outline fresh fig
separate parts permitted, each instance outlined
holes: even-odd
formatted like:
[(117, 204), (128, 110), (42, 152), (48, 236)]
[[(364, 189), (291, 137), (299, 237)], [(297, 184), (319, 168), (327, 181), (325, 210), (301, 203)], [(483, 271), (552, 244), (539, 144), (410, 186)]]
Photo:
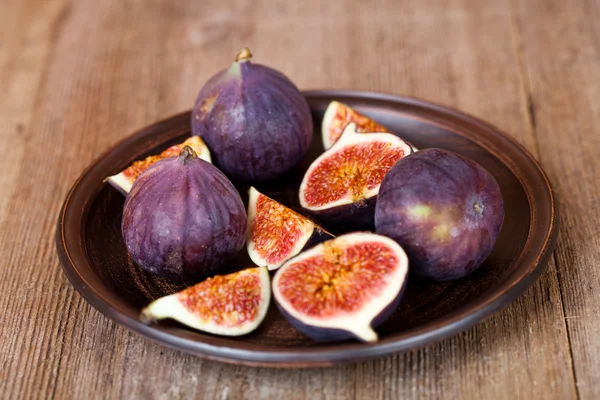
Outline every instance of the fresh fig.
[(382, 182), (376, 207), (375, 222), (377, 232), (394, 239), (405, 249), (411, 261), (411, 269), (419, 275), (439, 281), (459, 279), (475, 270), (491, 253), (502, 226), (504, 215), (503, 198), (498, 184), (490, 173), (474, 161), (442, 149), (426, 149), (400, 160), (388, 173)]
[(156, 300), (151, 303), (142, 311), (141, 319), (146, 322), (151, 322), (162, 319), (170, 318), (197, 330), (224, 336), (237, 336), (246, 334), (256, 329), (264, 319), (270, 303), (271, 292), (269, 274), (265, 267), (246, 269), (238, 272), (222, 276), (215, 276), (182, 291)]
[(406, 281), (408, 269), (408, 259), (402, 248), (391, 239), (371, 233), (359, 232), (344, 235), (318, 245), (289, 260), (277, 271), (273, 280), (273, 296), (280, 311), (296, 329), (316, 341), (337, 341), (353, 337), (366, 342), (374, 342), (378, 340), (378, 335), (373, 329), (390, 316), (399, 303)]
[(216, 167), (198, 158), (191, 147), (185, 146), (178, 157), (167, 158), (157, 162), (140, 175), (133, 185), (124, 205), (122, 231), (126, 247), (132, 258), (145, 270), (170, 279), (183, 280), (196, 279), (216, 273), (222, 265), (234, 256), (244, 245), (247, 219), (245, 208), (238, 192), (229, 180)]
[(280, 267), (283, 262), (299, 253), (303, 250), (333, 237), (331, 234), (307, 218), (263, 194), (251, 187), (249, 191), (248, 222), (246, 243), (249, 256), (256, 265), (267, 266), (269, 270), (274, 270)]
[(349, 123), (356, 123), (356, 132), (390, 132), (390, 130), (356, 111), (347, 105), (336, 101), (331, 101), (327, 108), (322, 121), (322, 135), (323, 145), (326, 150), (330, 148), (341, 136), (344, 130)]
[(373, 226), (374, 207), (380, 184), (388, 170), (400, 159), (412, 152), (412, 147), (397, 136), (387, 133), (358, 134), (354, 123), (349, 123), (339, 141), (315, 160), (310, 166), (305, 174), (300, 187), (300, 205), (317, 218), (338, 226), (357, 229), (367, 229)]
[[(356, 123), (356, 132), (361, 133), (371, 133), (375, 132), (386, 133), (393, 133), (390, 129), (361, 114), (347, 105), (336, 101), (331, 101), (327, 108), (322, 121), (322, 137), (323, 145), (326, 150), (330, 148), (341, 136), (344, 130), (349, 123)], [(407, 142), (411, 147), (414, 152), (419, 151), (415, 146)]]
[(211, 157), (209, 149), (199, 136), (192, 136), (181, 143), (174, 145), (157, 155), (151, 155), (142, 160), (135, 161), (131, 165), (121, 172), (106, 179), (111, 185), (125, 195), (129, 193), (133, 184), (139, 175), (156, 162), (162, 159), (179, 155), (183, 146), (189, 146), (197, 153), (198, 157), (210, 163)]
[(193, 134), (202, 136), (210, 148), (218, 166), (228, 175), (237, 180), (252, 182), (264, 181), (280, 177), (292, 169), (306, 155), (313, 133), (313, 124), (309, 108), (305, 99), (291, 81), (281, 73), (265, 66), (251, 63), (251, 52), (246, 48), (237, 55), (231, 67), (218, 73), (207, 82), (198, 95), (192, 115), (192, 128)]

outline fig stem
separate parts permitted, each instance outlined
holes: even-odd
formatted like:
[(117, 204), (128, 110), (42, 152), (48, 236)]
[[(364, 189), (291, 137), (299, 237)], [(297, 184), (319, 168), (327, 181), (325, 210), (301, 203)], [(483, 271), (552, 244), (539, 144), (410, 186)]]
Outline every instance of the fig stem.
[(182, 149), (179, 155), (179, 161), (183, 163), (184, 165), (188, 163), (189, 161), (198, 157), (196, 151), (195, 153), (194, 149), (189, 146), (185, 145)]
[(244, 62), (250, 60), (252, 56), (252, 54), (249, 48), (248, 47), (244, 47), (236, 56), (234, 60), (236, 62)]
[(474, 212), (478, 215), (482, 215), (484, 210), (484, 206), (478, 202), (475, 202), (473, 206), (473, 208)]

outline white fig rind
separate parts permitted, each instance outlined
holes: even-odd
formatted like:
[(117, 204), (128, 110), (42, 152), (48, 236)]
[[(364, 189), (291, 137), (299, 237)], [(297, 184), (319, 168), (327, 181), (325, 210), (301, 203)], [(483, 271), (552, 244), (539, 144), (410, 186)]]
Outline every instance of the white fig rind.
[(321, 130), (322, 134), (322, 141), (324, 149), (329, 149), (332, 145), (329, 134), (328, 135), (328, 130), (335, 116), (340, 103), (336, 101), (331, 101), (328, 106), (323, 117)]
[(197, 153), (197, 156), (201, 159), (212, 164), (212, 160), (210, 152), (206, 144), (203, 144), (199, 153)]
[(126, 195), (130, 192), (133, 185), (133, 182), (126, 178), (123, 172), (118, 173), (118, 174), (111, 176), (106, 179), (112, 186)]

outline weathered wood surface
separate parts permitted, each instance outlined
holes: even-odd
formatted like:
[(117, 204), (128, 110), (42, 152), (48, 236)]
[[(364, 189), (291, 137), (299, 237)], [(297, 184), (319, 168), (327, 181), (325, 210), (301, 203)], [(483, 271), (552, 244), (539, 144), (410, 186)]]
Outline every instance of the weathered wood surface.
[[(600, 398), (600, 212), (600, 27), (600, 4), (591, 0), (380, 1), (376, 7), (357, 1), (258, 2), (254, 1), (115, 1), (22, 0), (0, 2), (0, 171), (0, 392), (3, 398), (244, 398), (319, 399), (323, 398), (524, 399)], [(190, 107), (198, 90), (210, 75), (229, 63), (239, 46), (249, 45), (262, 62), (284, 71), (302, 88), (351, 88), (384, 91), (417, 97), (452, 106), (492, 122), (514, 136), (537, 157), (550, 176), (561, 202), (561, 233), (555, 256), (540, 280), (507, 309), (465, 333), (423, 349), (383, 359), (331, 369), (274, 370), (232, 366), (198, 359), (154, 344), (110, 322), (79, 297), (62, 274), (53, 245), (57, 212), (71, 183), (96, 156), (135, 129)]]

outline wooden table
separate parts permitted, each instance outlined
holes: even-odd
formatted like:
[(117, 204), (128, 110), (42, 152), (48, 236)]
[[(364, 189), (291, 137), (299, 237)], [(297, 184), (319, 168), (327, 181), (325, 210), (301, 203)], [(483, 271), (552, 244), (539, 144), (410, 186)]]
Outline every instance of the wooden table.
[[(3, 398), (102, 398), (319, 399), (323, 398), (600, 399), (600, 86), (600, 2), (596, 0), (515, 0), (377, 1), (377, 5), (359, 1), (325, 1), (279, 2), (240, 0), (230, 4), (224, 1), (86, 0), (6, 0), (0, 3), (0, 223), (0, 392)], [(251, 46), (256, 60), (282, 70), (302, 88), (350, 88), (383, 91), (418, 97), (454, 107), (490, 121), (511, 134), (538, 158), (551, 179), (561, 204), (561, 230), (557, 250), (540, 280), (506, 310), (462, 334), (429, 347), (375, 361), (333, 369), (273, 370), (233, 366), (203, 360), (158, 346), (119, 327), (90, 307), (73, 289), (61, 272), (54, 247), (55, 223), (59, 208), (73, 181), (97, 155), (137, 128), (191, 107), (199, 88), (214, 72), (228, 65), (241, 45)]]

